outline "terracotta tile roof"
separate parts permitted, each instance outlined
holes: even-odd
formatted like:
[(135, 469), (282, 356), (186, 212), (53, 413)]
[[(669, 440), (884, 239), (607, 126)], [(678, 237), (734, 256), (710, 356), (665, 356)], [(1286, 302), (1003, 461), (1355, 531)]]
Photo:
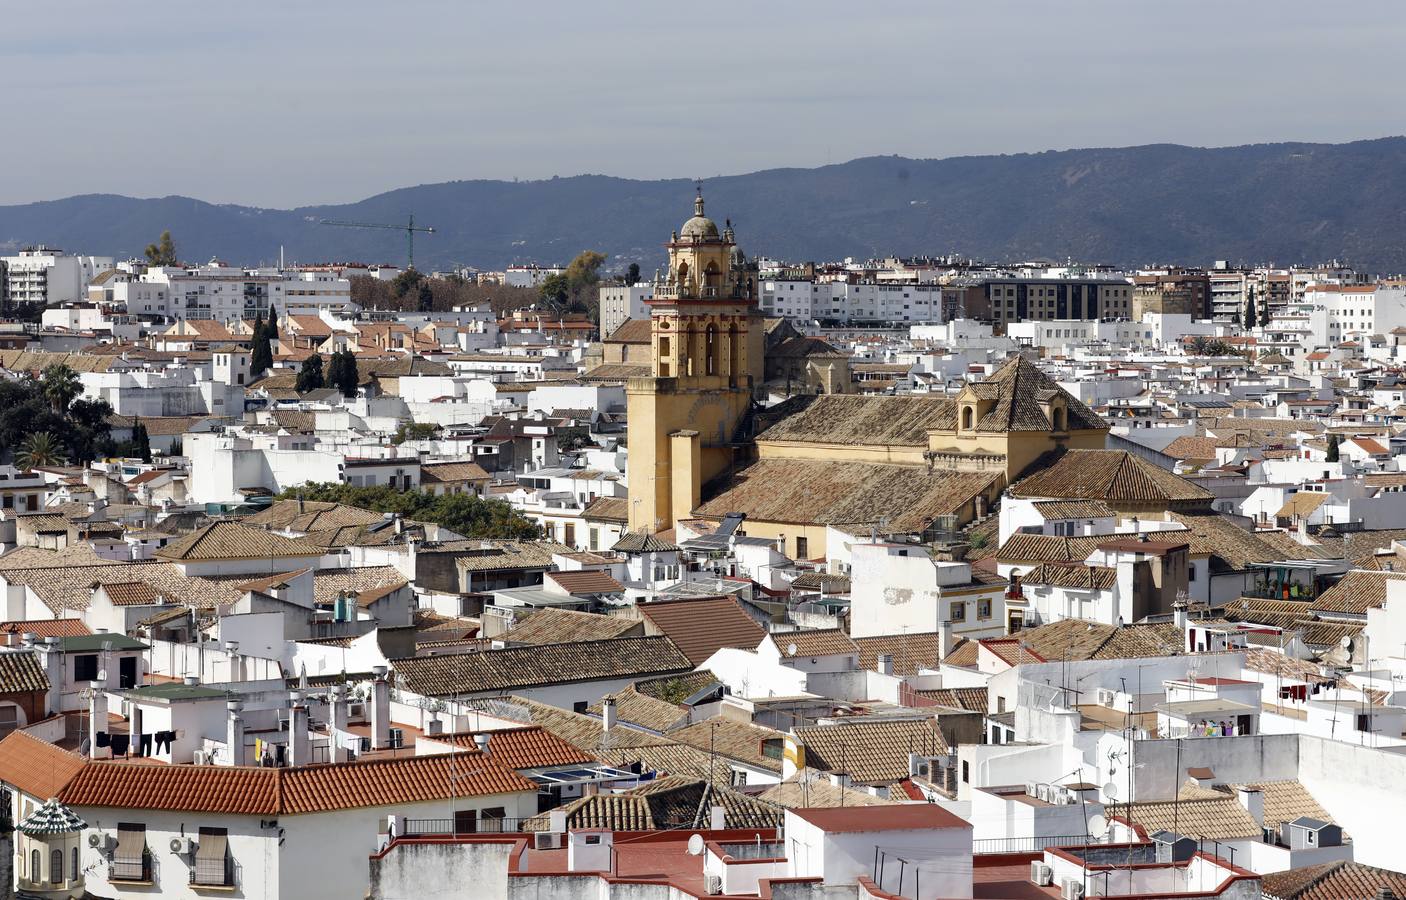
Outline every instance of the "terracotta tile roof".
[[(462, 553), (455, 558), (456, 568), (466, 571), (487, 571), (549, 568), (552, 564), (552, 555), (559, 552), (569, 552), (570, 548), (551, 541), (484, 540), (466, 542), (462, 548), (452, 548), (452, 552)], [(439, 549), (450, 549), (445, 544)]]
[[(517, 727), (488, 732), (490, 756), (495, 764), (516, 771), (547, 767), (593, 763), (595, 757), (540, 726)], [(439, 736), (431, 738), (472, 750), (477, 746), (474, 731)]]
[(1284, 518), (1305, 517), (1309, 516), (1331, 497), (1326, 492), (1314, 491), (1298, 491), (1288, 497), (1276, 513), (1276, 518)]
[(1167, 455), (1180, 460), (1205, 461), (1216, 460), (1218, 443), (1215, 439), (1203, 436), (1184, 435), (1174, 440), (1164, 448), (1162, 452)]
[(124, 583), (112, 583), (102, 586), (112, 604), (118, 606), (153, 605), (157, 603), (158, 591), (151, 585), (145, 582), (126, 582)]
[(1117, 509), (1123, 505), (1208, 504), (1213, 497), (1210, 492), (1187, 480), (1125, 451), (1117, 450), (1069, 450), (1052, 465), (1019, 481), (1010, 488), (1012, 497), (1102, 500)]
[(1116, 513), (1100, 500), (1047, 500), (1033, 502), (1034, 508), (1048, 521), (1062, 519), (1081, 519), (1114, 517)]
[(649, 345), (652, 340), (652, 326), (649, 318), (632, 318), (626, 320), (607, 337), (603, 339), (603, 343), (619, 343)]
[(490, 692), (504, 693), (519, 689), (551, 684), (637, 677), (692, 670), (693, 664), (667, 637), (658, 636), (508, 648), (469, 654), (391, 660), (401, 689), (423, 696), (437, 697)]
[(921, 690), (916, 691), (917, 695), (942, 706), (976, 712), (986, 712), (988, 708), (987, 687), (968, 687), (966, 688), (944, 688)]
[(320, 555), (318, 550), (295, 540), (235, 521), (216, 521), (160, 548), (154, 555), (161, 559), (175, 561), (207, 561), (211, 560), (304, 557)]
[(1226, 840), (1261, 836), (1260, 826), (1234, 796), (1227, 796), (1216, 799), (1183, 799), (1176, 801), (1133, 803), (1126, 815), (1149, 832), (1163, 830), (1215, 840)]
[(19, 548), (0, 556), (0, 574), (13, 571), (17, 572), (41, 568), (65, 568), (83, 565), (118, 565), (113, 561), (99, 557), (85, 544), (60, 552), (31, 547)]
[[(692, 746), (700, 750), (753, 767), (777, 773), (782, 772), (781, 749), (784, 732), (720, 716), (716, 716), (670, 733), (670, 739)], [(763, 748), (768, 745), (775, 749), (774, 755), (767, 755)]]
[(952, 651), (942, 661), (943, 665), (966, 668), (974, 668), (978, 665), (979, 647), (979, 642), (963, 638), (957, 642)]
[(893, 674), (901, 676), (915, 675), (919, 668), (936, 669), (939, 664), (940, 638), (935, 632), (852, 638), (859, 649), (859, 668), (877, 672), (878, 656), (883, 653), (891, 656), (893, 663)]
[(694, 665), (702, 665), (718, 650), (725, 647), (754, 650), (766, 635), (766, 631), (746, 612), (734, 597), (668, 600), (641, 604), (636, 607), (653, 631), (668, 636)]
[(20, 634), (31, 633), (41, 640), (47, 637), (70, 637), (91, 634), (90, 630), (81, 618), (61, 618), (44, 620), (19, 620), (0, 622), (0, 633), (9, 634)]
[(382, 806), (469, 796), (536, 791), (536, 784), (476, 752), (388, 758), (352, 763), (285, 769), (208, 766), (139, 766), (110, 762), (88, 762), (58, 795), (69, 805), (277, 816)]
[(664, 738), (629, 728), (616, 728), (606, 733), (599, 718), (576, 713), (521, 697), (512, 697), (508, 702), (520, 711), (526, 723), (539, 725), (569, 743), (593, 754), (604, 762), (632, 762), (638, 760), (638, 748), (651, 747), (674, 746)]
[(1017, 660), (1029, 661), (1028, 657), (1020, 654), (1031, 651), (1046, 661), (1104, 659), (1129, 659), (1175, 655), (1181, 652), (1184, 640), (1181, 630), (1171, 623), (1117, 626), (1071, 618), (1021, 631), (1009, 638), (981, 641), (1013, 666)]
[[(618, 721), (639, 726), (654, 732), (663, 733), (687, 723), (688, 713), (682, 706), (640, 693), (632, 687), (607, 696), (614, 701)], [(595, 715), (602, 715), (603, 701), (591, 706), (588, 711)]]
[(785, 416), (757, 435), (758, 442), (794, 442), (857, 445), (877, 445), (927, 448), (929, 429), (953, 430), (957, 424), (956, 405), (952, 399), (927, 395), (868, 397), (838, 394), (795, 396), (769, 411), (772, 416)]
[(1117, 572), (1115, 568), (1098, 566), (1088, 566), (1075, 563), (1044, 563), (1021, 576), (1020, 580), (1022, 585), (1042, 585), (1058, 587), (1105, 591), (1112, 590), (1117, 580)]
[(51, 687), (43, 666), (34, 651), (21, 651), (19, 652), (0, 652), (0, 694), (46, 691)]
[(859, 462), (780, 458), (762, 458), (736, 473), (723, 490), (696, 510), (697, 515), (719, 518), (733, 512), (744, 513), (749, 520), (803, 524), (860, 525), (887, 519), (889, 527), (896, 532), (922, 531), (939, 516), (970, 514), (975, 496), (988, 493), (1002, 475), (995, 472), (971, 472)]
[(283, 500), (272, 503), (268, 508), (240, 520), (246, 524), (304, 533), (336, 527), (375, 524), (384, 520), (380, 513), (356, 507), (331, 502)]
[(588, 641), (597, 641), (642, 634), (643, 628), (639, 620), (617, 616), (610, 616), (562, 609), (544, 608), (531, 613), (497, 638), (507, 644), (521, 644), (540, 645)]
[(192, 604), (200, 608), (212, 608), (218, 603), (234, 602), (242, 594), (232, 583), (211, 579), (184, 576), (175, 565), (163, 562), (115, 563), (105, 561), (101, 564), (87, 564), (64, 567), (50, 566), (0, 572), (0, 577), (12, 585), (24, 585), (34, 592), (57, 616), (67, 611), (82, 611), (88, 608), (93, 586), (97, 584), (144, 582), (150, 584), (163, 596), (176, 602)]
[(1343, 860), (1261, 875), (1261, 894), (1268, 900), (1344, 900), (1360, 898), (1366, 900), (1376, 897), (1382, 888), (1387, 888), (1397, 897), (1406, 896), (1406, 874), (1370, 866), (1350, 860)]
[(1353, 570), (1348, 572), (1336, 583), (1310, 602), (1309, 606), (1314, 613), (1335, 613), (1366, 616), (1368, 609), (1379, 609), (1386, 603), (1387, 583), (1406, 580), (1406, 573), (1382, 571)]
[(827, 772), (849, 773), (854, 784), (867, 785), (891, 784), (910, 777), (908, 753), (936, 756), (948, 753), (948, 746), (935, 718), (909, 720), (851, 719), (835, 724), (796, 728), (793, 732), (804, 746), (806, 765)]
[(1010, 535), (995, 554), (995, 558), (1002, 562), (1034, 563), (1041, 562), (1064, 562), (1082, 563), (1108, 536), (1091, 535), (1087, 536), (1067, 537), (1017, 532)]
[(809, 773), (805, 776), (774, 785), (758, 795), (760, 799), (785, 808), (826, 808), (893, 805), (899, 801), (882, 798), (867, 792), (835, 785), (824, 777), (817, 777), (815, 773)]
[(582, 517), (588, 521), (619, 523), (625, 523), (628, 519), (628, 499), (623, 497), (597, 497), (584, 511)]
[(615, 594), (624, 592), (624, 586), (607, 572), (598, 570), (575, 570), (545, 573), (544, 578), (553, 582), (570, 594), (577, 595), (604, 594)]
[(1033, 362), (1021, 355), (1015, 355), (984, 380), (968, 386), (978, 397), (996, 401), (995, 406), (977, 421), (975, 430), (1004, 433), (1015, 431), (1052, 431), (1053, 424), (1044, 407), (1056, 398), (1062, 398), (1066, 409), (1068, 430), (1107, 430), (1109, 425), (1090, 408), (1060, 387)]
[[(781, 808), (768, 802), (713, 783), (681, 777), (664, 777), (623, 794), (600, 794), (571, 801), (558, 810), (566, 813), (568, 829), (603, 828), (611, 830), (646, 831), (709, 828), (712, 806), (723, 806), (726, 828), (779, 828), (784, 817)], [(525, 823), (526, 831), (541, 831), (549, 827), (550, 814), (542, 813)]]
[(632, 688), (641, 694), (674, 703), (680, 703), (689, 696), (710, 686), (717, 686), (719, 682), (714, 673), (705, 669), (682, 674), (643, 679), (635, 682)]
[(640, 531), (632, 531), (624, 533), (611, 549), (616, 552), (635, 553), (651, 553), (679, 551), (677, 544), (658, 535)]
[(425, 463), (421, 464), (421, 484), (441, 484), (471, 482), (486, 482), (492, 479), (489, 473), (476, 463), (467, 461), (453, 462)]
[(313, 590), (315, 603), (330, 605), (334, 604), (340, 592), (345, 591), (354, 595), (359, 606), (367, 605), (382, 596), (409, 583), (405, 575), (393, 566), (370, 566), (344, 569), (319, 570), (313, 574)]
[(53, 797), (85, 767), (84, 758), (18, 730), (12, 732), (0, 741), (0, 780), (27, 794), (44, 799)]
[(1317, 558), (1320, 554), (1312, 548), (1299, 544), (1282, 532), (1253, 533), (1242, 528), (1231, 519), (1215, 513), (1189, 513), (1171, 512), (1170, 518), (1184, 526), (1188, 531), (1171, 533), (1176, 539), (1188, 541), (1192, 556), (1204, 555), (1217, 558), (1220, 566), (1233, 570), (1245, 569), (1250, 563)]
[[(839, 629), (804, 629), (795, 631), (772, 633), (771, 638), (778, 648), (783, 658), (818, 657), (836, 655), (859, 655), (859, 647), (849, 636)], [(794, 653), (790, 649), (792, 645), (796, 646)]]
[(1314, 683), (1336, 683), (1336, 678), (1324, 674), (1318, 664), (1288, 656), (1275, 650), (1264, 648), (1252, 648), (1245, 651), (1245, 668), (1252, 671)]

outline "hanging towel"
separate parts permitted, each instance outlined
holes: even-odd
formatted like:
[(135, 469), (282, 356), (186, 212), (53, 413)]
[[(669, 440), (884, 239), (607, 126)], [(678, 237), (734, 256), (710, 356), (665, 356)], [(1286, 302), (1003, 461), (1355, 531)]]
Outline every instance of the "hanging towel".
[(110, 747), (110, 737), (108, 733), (104, 731), (98, 731), (95, 736), (95, 744), (97, 748)]
[(117, 734), (110, 735), (111, 746), (114, 756), (125, 756), (128, 751), (130, 740), (129, 735)]

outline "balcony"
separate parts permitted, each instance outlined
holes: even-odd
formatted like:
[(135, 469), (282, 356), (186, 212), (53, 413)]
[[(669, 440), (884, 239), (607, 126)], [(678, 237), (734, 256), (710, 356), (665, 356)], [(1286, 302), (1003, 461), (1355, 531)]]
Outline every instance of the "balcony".
[(139, 858), (125, 858), (115, 855), (108, 867), (108, 881), (112, 883), (132, 885), (150, 885), (155, 883), (155, 874), (152, 856), (149, 851), (144, 850)]
[(233, 859), (227, 856), (223, 860), (218, 859), (210, 860), (197, 858), (190, 872), (189, 885), (197, 891), (202, 889), (235, 891), (239, 884), (237, 866)]

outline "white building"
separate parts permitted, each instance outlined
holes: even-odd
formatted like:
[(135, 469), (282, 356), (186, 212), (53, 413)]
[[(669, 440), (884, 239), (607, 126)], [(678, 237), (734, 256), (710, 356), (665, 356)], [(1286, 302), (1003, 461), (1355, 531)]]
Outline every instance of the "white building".
[(601, 287), (599, 294), (599, 312), (600, 334), (604, 337), (611, 335), (628, 319), (643, 319), (649, 316), (648, 308), (645, 301), (653, 297), (653, 284), (649, 282), (642, 282), (632, 285), (614, 285)]
[(98, 274), (112, 269), (114, 265), (113, 257), (69, 255), (60, 250), (42, 246), (23, 250), (17, 255), (0, 257), (0, 272), (4, 272), (4, 281), (0, 288), (0, 296), (11, 304), (36, 303), (48, 305), (86, 300), (88, 283)]

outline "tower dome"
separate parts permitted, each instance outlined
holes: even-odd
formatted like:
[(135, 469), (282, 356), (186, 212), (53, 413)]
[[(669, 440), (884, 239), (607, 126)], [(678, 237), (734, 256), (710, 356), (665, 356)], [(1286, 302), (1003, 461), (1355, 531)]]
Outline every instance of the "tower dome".
[(695, 199), (694, 210), (694, 215), (681, 226), (678, 237), (682, 240), (717, 240), (721, 236), (717, 224), (704, 215), (704, 202), (700, 189)]

